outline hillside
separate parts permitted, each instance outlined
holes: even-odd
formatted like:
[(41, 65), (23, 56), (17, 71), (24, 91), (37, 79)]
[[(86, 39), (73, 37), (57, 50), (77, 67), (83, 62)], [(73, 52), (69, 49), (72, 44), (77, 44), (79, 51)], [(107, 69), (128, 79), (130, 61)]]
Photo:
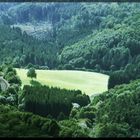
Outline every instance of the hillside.
[[(15, 107), (11, 106), (5, 105), (0, 104), (0, 112), (4, 112), (5, 113), (1, 113), (0, 122), (0, 129), (1, 135), (0, 137), (25, 137), (23, 138), (30, 137), (48, 137), (57, 136), (60, 130), (60, 129), (57, 123), (56, 122), (49, 119), (43, 118), (39, 116), (35, 115), (31, 113), (25, 113), (18, 111)], [(37, 125), (36, 121), (42, 125), (39, 128)], [(53, 127), (57, 128), (56, 129), (56, 133), (55, 134), (54, 129)], [(48, 128), (46, 127), (51, 128), (48, 130), (44, 128)], [(54, 133), (51, 132), (53, 131)]]
[[(7, 92), (0, 92), (0, 110), (1, 114), (0, 121), (0, 126), (1, 137), (14, 137), (12, 136), (19, 137), (89, 137), (93, 138), (106, 137), (139, 137), (139, 128), (140, 130), (139, 121), (140, 116), (139, 107), (139, 92), (140, 80), (131, 81), (131, 84), (123, 84), (107, 91), (99, 95), (94, 97), (91, 103), (89, 103), (89, 99), (85, 95), (83, 96), (79, 91), (61, 90), (57, 88), (50, 88), (46, 86), (24, 86), (24, 90), (19, 90), (15, 85), (12, 80), (11, 80), (10, 84), (14, 84), (8, 90)], [(52, 113), (53, 116), (56, 113), (60, 113), (56, 119), (52, 119), (52, 116), (48, 115), (41, 117), (47, 111)], [(77, 101), (82, 107), (72, 107), (70, 104), (71, 101)], [(15, 106), (11, 97), (17, 97), (14, 95), (18, 95), (18, 109), (15, 103)], [(9, 77), (11, 70), (14, 72), (11, 68), (7, 68), (8, 72), (6, 77)], [(68, 111), (70, 113), (68, 117), (58, 110), (62, 110), (64, 113)], [(28, 113), (32, 111), (34, 113)], [(38, 113), (40, 115), (34, 115)], [(86, 103), (86, 105), (81, 104)], [(27, 114), (26, 109), (28, 112)], [(87, 104), (88, 100), (88, 106)], [(71, 108), (71, 110), (68, 109)]]
[[(0, 121), (0, 126), (1, 138), (7, 137), (26, 138), (31, 138), (35, 137), (42, 138), (46, 138), (63, 137), (67, 137), (71, 136), (73, 137), (77, 137), (76, 133), (78, 132), (78, 137), (88, 137), (88, 133), (87, 135), (86, 133), (88, 129), (87, 128), (85, 129), (81, 127), (78, 125), (78, 121), (74, 120), (65, 120), (58, 122), (49, 118), (38, 116), (40, 115), (35, 115), (32, 113), (26, 112), (22, 112), (18, 110), (12, 106), (6, 105), (1, 105), (0, 103), (0, 112), (5, 112), (1, 114)], [(68, 132), (69, 134), (69, 135), (67, 134)]]
[(139, 87), (140, 89), (140, 80), (135, 80), (128, 84), (123, 84), (114, 88), (95, 97), (94, 98), (90, 104), (91, 105), (81, 108), (77, 109), (73, 109), (72, 113), (72, 117), (79, 119), (89, 119), (91, 123), (92, 124), (88, 126), (93, 129), (89, 132), (90, 137), (101, 138), (101, 137), (116, 138), (128, 137), (130, 138), (135, 137), (139, 137), (139, 132), (140, 124), (139, 126), (140, 119), (139, 121), (140, 115), (139, 107), (140, 103), (140, 92)]
[[(42, 84), (45, 85), (56, 87), (64, 88), (69, 89), (78, 90), (78, 89), (90, 96), (96, 94), (101, 93), (105, 91), (107, 91), (108, 83), (108, 76), (103, 74), (91, 72), (78, 71), (60, 70), (36, 70), (37, 74), (37, 78), (36, 80)], [(29, 70), (21, 69), (16, 69), (17, 73), (17, 74), (20, 78), (22, 80), (22, 84), (25, 85), (30, 84), (30, 78), (27, 78), (27, 71)]]
[[(28, 3), (23, 2), (7, 3), (4, 2), (0, 4), (0, 77), (1, 75), (0, 84), (0, 137), (62, 137), (78, 138), (83, 137), (90, 138), (111, 137), (115, 138), (118, 137), (140, 137), (140, 29), (140, 3), (100, 2), (89, 3), (87, 2), (67, 3), (63, 2), (35, 3), (32, 2)], [(4, 91), (5, 82), (8, 84)]]
[(93, 132), (95, 135), (95, 137), (139, 137), (139, 132), (140, 127), (139, 122), (140, 114), (139, 110), (140, 100), (140, 89), (139, 91), (140, 85), (140, 80), (136, 80), (127, 85), (125, 84), (120, 85), (122, 86), (117, 86), (117, 87), (101, 95), (100, 95), (94, 100), (93, 101), (92, 105), (97, 107), (98, 108), (96, 114), (96, 120), (95, 133)]
[(10, 63), (14, 65), (16, 67), (24, 67), (28, 65), (30, 63), (34, 65), (45, 66), (49, 66), (47, 67), (51, 68), (58, 64), (56, 63), (57, 57), (55, 57), (58, 49), (57, 50), (57, 46), (54, 46), (53, 43), (49, 42), (37, 41), (39, 40), (35, 39), (31, 36), (27, 35), (27, 33), (20, 30), (20, 28), (10, 28), (10, 26), (8, 25), (0, 25), (0, 31), (1, 35), (0, 36), (0, 40), (1, 44), (0, 45), (0, 54), (1, 52), (0, 59), (0, 64), (6, 63)]
[[(1, 24), (3, 32), (10, 35), (9, 40), (13, 40), (12, 34), (16, 34), (14, 33), (10, 34), (7, 30), (13, 32), (12, 29), (8, 29), (11, 27), (22, 31), (18, 31), (16, 38), (18, 38), (16, 45), (18, 44), (25, 43), (22, 46), (28, 47), (29, 52), (25, 50), (25, 52), (19, 50), (18, 55), (22, 55), (23, 60), (19, 60), (17, 54), (11, 55), (13, 54), (8, 54), (9, 59), (14, 57), (14, 62), (16, 67), (24, 67), (31, 63), (34, 65), (47, 66), (51, 69), (57, 68), (58, 69), (78, 69), (76, 68), (85, 69), (91, 69), (95, 71), (100, 72), (110, 73), (110, 71), (114, 71), (124, 69), (127, 64), (136, 63), (136, 61), (139, 57), (139, 30), (136, 29), (139, 27), (139, 19), (140, 7), (139, 3), (119, 3), (93, 3), (92, 4), (86, 3), (47, 3), (43, 4), (39, 3), (16, 3), (8, 5), (3, 3), (1, 4), (2, 10), (7, 9), (5, 12), (1, 12)], [(36, 38), (40, 39), (40, 42), (35, 39), (29, 39), (32, 40), (29, 45), (27, 39), (20, 39), (21, 34), (27, 38), (29, 38), (29, 34), (30, 35)], [(3, 58), (8, 56), (3, 56), (1, 61), (4, 62)], [(7, 48), (6, 52), (10, 52), (9, 48)], [(30, 50), (32, 50), (32, 55), (29, 54)], [(16, 46), (17, 51), (20, 47)], [(9, 26), (5, 29), (5, 25)], [(5, 35), (3, 38), (6, 40)], [(1, 47), (1, 48), (3, 52), (3, 48)]]
[(78, 68), (95, 69), (93, 70), (100, 71), (114, 71), (122, 69), (124, 69), (127, 64), (131, 64), (137, 62), (135, 61), (139, 58), (140, 46), (139, 48), (140, 42), (139, 43), (140, 37), (140, 33), (137, 29), (139, 26), (140, 18), (139, 14), (136, 14), (132, 17), (131, 17), (121, 24), (111, 25), (114, 27), (104, 29), (92, 34), (87, 36), (83, 39), (70, 46), (66, 46), (62, 51), (60, 55), (59, 54), (60, 61), (64, 68), (66, 64), (67, 65), (73, 69), (77, 67)]

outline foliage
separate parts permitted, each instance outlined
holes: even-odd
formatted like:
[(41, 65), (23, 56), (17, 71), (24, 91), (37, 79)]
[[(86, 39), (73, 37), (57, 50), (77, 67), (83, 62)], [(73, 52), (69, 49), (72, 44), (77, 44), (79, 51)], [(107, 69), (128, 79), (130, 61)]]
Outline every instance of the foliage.
[(16, 84), (20, 86), (21, 85), (21, 81), (19, 77), (18, 77), (15, 69), (10, 65), (6, 65), (5, 69), (4, 67), (3, 69), (4, 73), (4, 77), (12, 86), (12, 84)]
[(5, 104), (11, 104), (9, 105), (16, 106), (17, 108), (18, 104), (18, 96), (20, 89), (21, 84), (21, 80), (19, 78), (16, 74), (16, 70), (10, 65), (3, 65), (2, 68), (2, 72), (4, 73), (3, 77), (7, 80), (4, 81), (7, 83), (8, 88), (7, 90), (0, 93), (1, 99), (0, 98), (0, 103)]
[(135, 80), (140, 78), (140, 65), (139, 61), (135, 61), (137, 62), (133, 64), (130, 64), (126, 65), (125, 69), (124, 70), (116, 71), (112, 73), (111, 74), (109, 78), (108, 87), (109, 89), (115, 87), (113, 86), (119, 85), (125, 83), (130, 83), (131, 80)]
[[(131, 7), (128, 3), (126, 4), (110, 3), (110, 5), (106, 4), (92, 4), (94, 5), (83, 4), (82, 11), (76, 15), (75, 22), (73, 21), (68, 23), (72, 24), (73, 22), (76, 24), (80, 23), (84, 25), (82, 26), (76, 25), (72, 28), (78, 28), (79, 34), (82, 34), (83, 36), (82, 38), (79, 37), (78, 41), (72, 38), (73, 42), (74, 43), (66, 44), (59, 55), (59, 59), (60, 63), (59, 68), (64, 69), (74, 69), (78, 68), (83, 69), (83, 68), (90, 69), (100, 72), (116, 71), (117, 70), (124, 69), (127, 64), (129, 64), (137, 58), (139, 57), (139, 40), (140, 32), (134, 27), (139, 26), (139, 8), (138, 10), (139, 5), (132, 4)], [(83, 31), (89, 33), (84, 36), (85, 33), (79, 33)], [(130, 9), (132, 10), (128, 10), (128, 6)], [(69, 28), (68, 24), (66, 27)], [(90, 28), (90, 31), (87, 29)], [(86, 31), (84, 30), (86, 27)]]
[(37, 76), (37, 75), (34, 68), (30, 68), (27, 73), (27, 77), (34, 78), (38, 77)]
[[(31, 4), (15, 4), (7, 6), (6, 4), (2, 4), (6, 9), (1, 15), (1, 22), (0, 29), (2, 36), (0, 37), (1, 45), (1, 55), (0, 57), (1, 63), (9, 61), (16, 67), (24, 67), (34, 65), (35, 67), (42, 66), (46, 68), (74, 69), (78, 68), (83, 69), (83, 68), (90, 69), (100, 72), (108, 72), (122, 69), (128, 64), (135, 60), (135, 58), (139, 56), (139, 30), (136, 29), (139, 28), (139, 12), (140, 7), (139, 3), (119, 3), (96, 3), (92, 4), (84, 3), (70, 3), (72, 4), (64, 3), (38, 4), (29, 3)], [(48, 22), (44, 24), (51, 27), (51, 29), (41, 34), (38, 32), (39, 36), (43, 36), (46, 40), (39, 40), (32, 37), (22, 30), (18, 26), (10, 28), (10, 25), (16, 24), (25, 25), (29, 23), (34, 27), (39, 25), (36, 23), (40, 23), (40, 27), (46, 20)]]
[[(55, 61), (54, 62), (54, 57), (55, 59), (57, 58), (52, 56), (55, 54), (55, 51), (50, 50), (51, 46), (52, 46), (49, 42), (47, 43), (40, 41), (39, 41), (28, 35), (24, 32), (24, 33), (19, 29), (21, 28), (11, 28), (10, 26), (6, 25), (1, 25), (0, 23), (0, 33), (1, 31), (0, 40), (1, 43), (0, 48), (0, 53), (1, 51), (0, 60), (0, 64), (5, 63), (7, 64), (8, 63), (12, 64), (13, 66), (18, 68), (21, 67), (26, 67), (29, 63), (33, 65), (47, 66), (52, 67), (52, 65)], [(55, 50), (55, 47), (52, 48)], [(51, 60), (49, 59), (51, 56)], [(47, 49), (46, 47), (47, 45)]]
[(1, 137), (53, 137), (57, 137), (60, 129), (60, 126), (53, 120), (52, 120), (45, 118), (39, 117), (41, 116), (33, 115), (32, 113), (28, 113), (20, 112), (13, 107), (10, 106), (0, 105), (0, 114), (1, 112), (0, 121), (0, 127)]
[(94, 127), (95, 132), (92, 133), (94, 133), (93, 136), (98, 137), (139, 137), (139, 131), (138, 131), (140, 128), (139, 122), (140, 114), (139, 108), (140, 102), (140, 92), (139, 88), (140, 84), (140, 80), (135, 80), (137, 81), (133, 81), (129, 84), (128, 85), (124, 84), (111, 89), (109, 91), (97, 96), (93, 101), (91, 105), (91, 106), (95, 106), (97, 109), (95, 113), (95, 129)]
[[(81, 93), (81, 91), (69, 90), (56, 88), (45, 86), (26, 86), (28, 85), (24, 86), (22, 96), (20, 100), (23, 100), (24, 98), (24, 102), (19, 103), (21, 104), (24, 103), (25, 105), (25, 106), (24, 110), (27, 111), (32, 112), (36, 114), (38, 114), (42, 116), (46, 116), (50, 114), (52, 116), (59, 119), (61, 117), (62, 119), (62, 112), (65, 116), (69, 116), (70, 112), (72, 108), (72, 103), (75, 102), (81, 105), (82, 106), (84, 106), (90, 103), (90, 101), (89, 96), (86, 95)], [(79, 98), (79, 94), (80, 96), (82, 98)]]
[[(0, 91), (0, 131), (1, 137), (58, 137), (109, 137), (140, 137), (140, 80), (135, 80), (140, 78), (140, 30), (140, 4), (136, 3), (117, 3), (99, 3), (91, 4), (87, 3), (65, 4), (66, 3), (37, 4), (13, 3), (9, 5), (5, 3), (0, 4), (0, 74), (8, 81), (10, 85), (7, 91)], [(37, 76), (34, 69), (66, 69), (70, 70), (77, 69), (88, 70), (110, 74), (109, 82), (108, 86), (109, 90), (102, 94), (95, 96), (91, 104), (88, 96), (79, 91), (62, 89), (44, 86), (35, 81), (31, 81), (31, 86), (26, 86), (20, 90), (21, 82), (15, 71), (10, 64), (18, 68), (22, 67), (30, 68), (28, 76), (32, 78)], [(40, 27), (45, 21), (45, 25), (50, 26), (50, 30), (39, 33), (31, 34), (18, 27), (24, 27), (29, 21), (33, 28), (39, 25), (36, 24), (40, 22)], [(81, 106), (78, 108), (73, 108), (71, 103), (77, 103)], [(18, 111), (17, 107), (21, 110), (25, 112)], [(12, 25), (17, 24), (17, 27)], [(53, 119), (54, 117), (58, 122)]]
[(62, 126), (59, 134), (59, 137), (65, 137), (63, 138), (68, 137), (88, 137), (88, 133), (87, 132), (88, 130), (83, 128), (78, 125), (77, 121), (73, 119), (68, 119), (70, 120), (64, 120), (59, 122), (60, 125)]

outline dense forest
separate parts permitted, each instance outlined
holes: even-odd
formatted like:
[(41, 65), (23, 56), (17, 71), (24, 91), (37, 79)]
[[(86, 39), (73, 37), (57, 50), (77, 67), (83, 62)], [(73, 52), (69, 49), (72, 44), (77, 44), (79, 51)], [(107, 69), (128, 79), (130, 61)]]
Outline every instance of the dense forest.
[[(111, 3), (108, 2), (104, 3), (100, 2), (90, 3), (86, 2), (80, 3), (53, 3), (0, 3), (0, 77), (3, 77), (9, 84), (8, 89), (4, 91), (0, 88), (0, 137), (84, 137), (140, 137), (140, 88), (140, 27), (140, 3), (121, 3), (117, 2)], [(31, 80), (29, 85), (22, 86), (22, 82), (15, 69), (16, 68), (23, 68), (27, 69), (32, 68), (38, 69), (63, 70), (82, 70), (103, 73), (109, 75), (108, 87), (108, 91), (95, 96), (92, 98), (78, 90), (69, 90), (43, 85), (36, 80)]]
[(32, 87), (28, 86), (24, 86), (23, 90), (22, 97), (20, 97), (20, 100), (24, 100), (24, 102), (22, 102), (23, 107), (24, 105), (24, 110), (27, 111), (35, 113), (33, 114), (38, 114), (44, 116), (50, 115), (55, 118), (59, 117), (59, 115), (63, 113), (63, 116), (69, 116), (72, 108), (72, 103), (76, 103), (80, 105), (81, 106), (85, 106), (89, 104), (90, 102), (89, 96), (86, 95), (81, 93), (82, 92), (78, 90), (76, 91), (61, 90), (57, 88), (50, 88), (46, 86), (36, 86)]
[[(140, 50), (139, 46), (140, 44), (139, 39), (140, 33), (138, 29), (140, 16), (139, 17), (140, 7), (138, 3), (119, 3), (96, 3), (92, 4), (88, 3), (47, 3), (43, 4), (23, 3), (19, 4), (19, 3), (4, 4), (0, 6), (0, 9), (4, 11), (0, 13), (1, 23), (0, 30), (3, 36), (0, 36), (1, 46), (1, 63), (8, 61), (16, 67), (29, 67), (34, 65), (35, 68), (46, 69), (78, 69), (87, 70), (116, 75), (115, 71), (119, 71), (120, 78), (113, 85), (111, 82), (112, 87), (122, 83), (120, 81), (127, 83), (132, 79), (137, 79), (127, 75), (127, 80), (121, 75), (127, 71), (127, 67), (132, 70), (139, 61), (139, 54)], [(33, 28), (32, 31), (26, 31), (25, 28)], [(40, 24), (40, 29), (36, 31), (34, 28), (38, 27)], [(11, 49), (17, 50), (12, 53)], [(44, 32), (44, 25), (47, 28)]]
[[(8, 90), (0, 93), (0, 108), (1, 113), (0, 122), (0, 129), (2, 137), (9, 136), (7, 137), (15, 136), (32, 137), (36, 136), (41, 137), (139, 137), (139, 119), (140, 115), (139, 108), (139, 93), (140, 80), (131, 81), (131, 84), (123, 84), (111, 89), (106, 92), (94, 97), (90, 103), (89, 96), (82, 95), (80, 91), (75, 91), (61, 90), (57, 88), (50, 88), (46, 86), (43, 86), (38, 83), (32, 81), (32, 86), (25, 86), (22, 91), (20, 87), (21, 81), (15, 79), (20, 79), (16, 75), (15, 70), (10, 66), (5, 66), (3, 70), (9, 79), (13, 79)], [(72, 106), (71, 102), (80, 104), (80, 107)], [(13, 72), (13, 75), (9, 74)], [(33, 112), (31, 113), (25, 113), (27, 112)]]

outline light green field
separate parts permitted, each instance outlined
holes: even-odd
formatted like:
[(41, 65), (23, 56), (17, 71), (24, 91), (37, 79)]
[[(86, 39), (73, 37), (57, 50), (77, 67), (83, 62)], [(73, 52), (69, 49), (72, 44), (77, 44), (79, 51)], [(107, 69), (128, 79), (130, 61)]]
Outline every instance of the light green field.
[[(107, 75), (102, 74), (93, 72), (78, 71), (70, 70), (36, 70), (37, 74), (37, 79), (35, 79), (41, 83), (41, 84), (50, 86), (64, 88), (69, 89), (73, 89), (77, 90), (78, 89), (90, 96), (91, 95), (99, 93), (106, 91), (107, 91), (107, 87), (108, 81), (109, 76)], [(29, 70), (21, 69), (16, 69), (17, 71), (18, 76), (19, 74), (21, 81), (22, 79), (22, 84), (25, 85), (30, 84), (30, 78), (27, 78), (27, 71)]]

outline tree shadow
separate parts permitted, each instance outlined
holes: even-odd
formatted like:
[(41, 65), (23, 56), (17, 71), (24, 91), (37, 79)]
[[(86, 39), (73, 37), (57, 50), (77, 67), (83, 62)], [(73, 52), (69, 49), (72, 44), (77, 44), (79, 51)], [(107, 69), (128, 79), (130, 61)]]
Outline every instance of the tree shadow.
[(32, 86), (41, 86), (43, 85), (39, 82), (34, 80), (31, 80), (30, 83)]

